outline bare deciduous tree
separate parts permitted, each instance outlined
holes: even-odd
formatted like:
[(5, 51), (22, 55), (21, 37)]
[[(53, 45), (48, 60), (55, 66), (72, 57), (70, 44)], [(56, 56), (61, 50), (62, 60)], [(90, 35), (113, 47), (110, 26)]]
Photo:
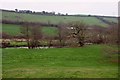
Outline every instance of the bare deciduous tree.
[(107, 39), (109, 44), (118, 44), (119, 39), (118, 38), (118, 25), (117, 24), (115, 25), (111, 25), (111, 26), (107, 28)]
[(61, 47), (65, 45), (65, 39), (66, 39), (68, 34), (68, 30), (65, 24), (63, 23), (59, 23), (58, 28), (58, 38), (60, 43), (60, 47)]
[(98, 44), (105, 43), (105, 39), (106, 35), (105, 36), (106, 28), (96, 25), (89, 27), (88, 32), (89, 32), (88, 36), (92, 43)]
[(27, 23), (23, 25), (21, 29), (22, 35), (23, 33), (26, 39), (28, 48), (31, 49), (29, 48), (34, 48), (38, 47), (39, 43), (39, 39), (40, 40), (42, 36), (40, 26), (36, 24), (29, 24)]
[(30, 28), (28, 23), (24, 24), (23, 25), (21, 28), (21, 33), (24, 35), (27, 42), (28, 49), (30, 49)]
[(31, 44), (30, 44), (32, 48), (35, 48), (39, 46), (40, 38), (41, 40), (42, 36), (40, 26), (36, 25), (32, 25), (30, 30), (31, 34)]

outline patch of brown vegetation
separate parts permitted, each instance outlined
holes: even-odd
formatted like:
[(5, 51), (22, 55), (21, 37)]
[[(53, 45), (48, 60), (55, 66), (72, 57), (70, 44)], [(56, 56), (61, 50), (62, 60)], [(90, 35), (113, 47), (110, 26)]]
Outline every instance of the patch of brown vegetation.
[(120, 63), (119, 60), (115, 59), (117, 60), (111, 60), (112, 63)]

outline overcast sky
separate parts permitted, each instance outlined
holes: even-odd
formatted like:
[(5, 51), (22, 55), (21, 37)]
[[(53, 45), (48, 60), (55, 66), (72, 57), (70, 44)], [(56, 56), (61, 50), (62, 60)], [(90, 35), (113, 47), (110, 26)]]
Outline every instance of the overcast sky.
[(0, 0), (1, 8), (2, 9), (7, 9), (11, 10), (18, 9), (26, 10), (41, 11), (55, 11), (56, 13), (60, 12), (61, 13), (76, 14), (84, 14), (99, 15), (113, 16), (117, 16), (118, 14), (118, 1), (120, 0)]

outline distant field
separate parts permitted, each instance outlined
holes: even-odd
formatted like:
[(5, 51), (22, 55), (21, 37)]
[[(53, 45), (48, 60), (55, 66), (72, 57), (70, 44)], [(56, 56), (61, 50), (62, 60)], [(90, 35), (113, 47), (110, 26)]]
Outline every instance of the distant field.
[(17, 25), (9, 24), (2, 24), (2, 32), (4, 32), (11, 35), (16, 35), (20, 34), (21, 31), (20, 30), (21, 25)]
[(42, 78), (81, 78), (113, 78), (117, 77), (118, 71), (118, 67), (116, 63), (111, 63), (113, 62), (108, 61), (101, 51), (103, 45), (89, 45), (91, 46), (87, 46), (80, 48), (61, 48), (37, 49), (29, 49), (31, 50), (23, 49), (5, 49), (1, 50), (3, 51), (3, 78)]
[[(78, 16), (80, 17), (70, 16), (49, 16), (41, 15), (29, 14), (17, 13), (11, 12), (7, 12), (3, 11), (2, 14), (3, 12), (2, 18), (3, 20), (7, 20), (20, 21), (35, 22), (43, 22), (48, 23), (49, 22), (55, 24), (57, 24), (61, 22), (67, 23), (73, 21), (84, 21), (86, 24), (91, 25), (96, 25), (105, 26), (103, 27), (108, 26), (107, 24), (99, 20), (95, 17), (89, 17), (91, 16), (86, 17), (82, 17)], [(104, 18), (109, 21), (109, 20), (115, 22), (118, 20), (115, 18)]]
[(56, 36), (58, 32), (58, 29), (55, 27), (44, 27), (42, 28), (42, 32), (44, 35), (51, 36)]
[[(20, 30), (21, 25), (7, 24), (3, 24), (2, 27), (2, 32), (9, 33), (7, 34), (13, 35), (17, 35), (21, 34), (21, 28)], [(57, 28), (53, 27), (43, 27), (42, 29), (42, 33), (46, 35), (54, 36), (58, 34), (56, 34), (57, 32)]]
[(115, 22), (118, 23), (118, 19), (114, 18), (102, 18), (111, 22)]
[[(74, 21), (82, 21), (89, 25), (100, 25), (102, 27), (108, 27), (108, 24), (105, 23), (95, 17), (89, 17), (91, 16), (86, 17), (82, 17), (78, 16), (80, 17), (70, 16), (49, 16), (41, 15), (29, 14), (21, 13), (9, 12), (3, 11), (2, 14), (2, 19), (4, 20), (19, 21), (34, 22), (38, 22), (51, 23), (55, 24), (62, 23), (60, 22), (66, 23)], [(2, 29), (2, 31), (7, 33), (11, 35), (17, 35), (21, 34), (21, 33), (20, 29), (21, 25), (9, 24), (3, 24)], [(43, 28), (42, 32), (46, 35), (56, 35), (57, 31), (57, 29), (55, 28), (50, 28), (44, 27), (46, 28)], [(103, 18), (106, 20), (110, 22), (117, 22), (117, 19), (115, 18)]]

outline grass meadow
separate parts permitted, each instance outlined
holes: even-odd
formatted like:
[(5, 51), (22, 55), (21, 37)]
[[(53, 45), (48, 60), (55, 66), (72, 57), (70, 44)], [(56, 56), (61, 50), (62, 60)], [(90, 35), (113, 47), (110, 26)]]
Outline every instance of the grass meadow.
[[(21, 29), (22, 25), (8, 24), (2, 24), (2, 32), (4, 32), (8, 34), (13, 36), (22, 34), (21, 31)], [(58, 32), (57, 28), (53, 27), (42, 27), (42, 32), (44, 35), (55, 36), (57, 35), (57, 30)]]
[(3, 78), (116, 78), (118, 73), (118, 68), (117, 64), (109, 61), (109, 59), (105, 58), (104, 53), (103, 55), (102, 49), (104, 45), (88, 45), (90, 46), (86, 46), (79, 48), (58, 48), (40, 49), (19, 49), (9, 48), (3, 49), (3, 55), (2, 53), (3, 59)]
[[(77, 21), (81, 21), (81, 20), (87, 24), (90, 25), (99, 25), (103, 27), (105, 27), (109, 25), (105, 23), (95, 17), (87, 16), (88, 17), (84, 17), (78, 16), (80, 17), (70, 16), (52, 16), (42, 15), (28, 14), (21, 13), (7, 12), (3, 11), (2, 14), (3, 12), (2, 19), (5, 20), (19, 21), (34, 22), (39, 22), (48, 23), (48, 22), (53, 24), (57, 24), (61, 22), (68, 23), (68, 22)], [(111, 22), (117, 22), (117, 19), (115, 18), (104, 18), (107, 20)]]

